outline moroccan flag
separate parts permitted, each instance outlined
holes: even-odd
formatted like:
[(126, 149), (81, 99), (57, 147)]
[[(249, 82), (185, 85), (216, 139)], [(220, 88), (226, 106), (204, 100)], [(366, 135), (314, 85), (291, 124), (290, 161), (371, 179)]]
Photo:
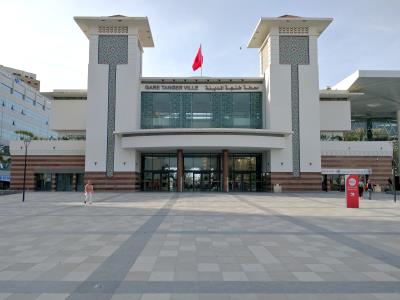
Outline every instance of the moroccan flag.
[(194, 60), (192, 67), (193, 71), (195, 71), (199, 68), (202, 67), (203, 61), (203, 57), (201, 49), (201, 44), (200, 46)]

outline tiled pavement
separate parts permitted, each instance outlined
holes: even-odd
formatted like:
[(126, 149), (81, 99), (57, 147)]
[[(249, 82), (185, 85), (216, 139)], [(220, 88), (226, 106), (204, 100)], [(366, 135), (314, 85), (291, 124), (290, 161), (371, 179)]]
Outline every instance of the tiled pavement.
[(394, 204), (389, 195), (375, 194), (375, 200), (362, 200), (360, 209), (345, 209), (343, 194), (226, 194), (100, 193), (96, 195), (94, 204), (86, 206), (82, 204), (82, 193), (28, 193), (25, 204), (21, 202), (21, 195), (0, 196), (0, 299), (200, 299), (400, 299), (400, 203)]

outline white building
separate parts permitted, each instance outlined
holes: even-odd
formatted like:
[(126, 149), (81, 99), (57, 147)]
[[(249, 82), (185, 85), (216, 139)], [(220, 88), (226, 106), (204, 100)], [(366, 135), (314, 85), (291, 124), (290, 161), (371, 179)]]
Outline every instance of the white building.
[[(76, 17), (75, 21), (90, 41), (87, 101), (84, 91), (56, 91), (50, 95), (54, 100), (52, 128), (62, 135), (86, 135), (86, 141), (54, 141), (33, 143), (29, 151), (28, 182), (30, 188), (43, 187), (43, 178), (47, 178), (47, 188), (60, 190), (81, 189), (84, 178), (93, 182), (96, 188), (102, 190), (213, 191), (316, 191), (322, 189), (322, 180), (329, 189), (341, 185), (341, 174), (356, 173), (369, 176), (377, 184), (384, 185), (391, 173), (392, 141), (321, 141), (321, 136), (342, 137), (352, 130), (352, 101), (363, 94), (347, 88), (319, 90), (317, 39), (333, 20), (328, 18), (305, 18), (289, 16), (260, 19), (247, 47), (260, 49), (260, 76), (248, 78), (142, 78), (142, 55), (145, 48), (155, 46), (147, 18), (114, 16), (110, 17)], [(22, 170), (19, 163), (23, 157), (20, 143), (13, 143), (12, 150), (14, 162), (12, 188), (21, 188)]]

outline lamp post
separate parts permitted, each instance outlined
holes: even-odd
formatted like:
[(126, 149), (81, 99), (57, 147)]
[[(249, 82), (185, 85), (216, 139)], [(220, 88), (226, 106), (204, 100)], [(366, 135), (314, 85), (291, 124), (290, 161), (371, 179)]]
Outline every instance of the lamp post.
[(29, 137), (26, 137), (24, 140), (25, 151), (24, 166), (23, 186), (23, 193), (22, 202), (26, 201), (25, 200), (25, 196), (26, 182), (26, 176), (27, 158), (27, 150), (29, 145), (31, 141)]
[(396, 171), (396, 162), (394, 158), (392, 161), (392, 169), (393, 175), (392, 173), (393, 179), (392, 186), (394, 198), (394, 199), (395, 204), (397, 200), (396, 198), (397, 194), (396, 196), (396, 175), (395, 177)]

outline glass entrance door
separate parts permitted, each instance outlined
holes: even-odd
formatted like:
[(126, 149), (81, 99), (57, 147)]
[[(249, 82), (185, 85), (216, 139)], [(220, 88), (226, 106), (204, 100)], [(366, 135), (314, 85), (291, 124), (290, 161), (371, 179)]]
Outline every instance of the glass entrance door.
[(72, 174), (56, 174), (56, 191), (72, 191)]
[(193, 172), (189, 171), (185, 171), (184, 176), (184, 191), (190, 192), (193, 191), (197, 192), (214, 191), (220, 191), (220, 186), (219, 173), (217, 173), (206, 171), (195, 171)]
[(146, 173), (143, 180), (144, 180), (144, 190), (147, 191), (175, 191), (176, 189), (176, 172), (146, 172)]
[(211, 189), (211, 180), (210, 182), (211, 177), (209, 172), (193, 172), (193, 175), (191, 176), (189, 174), (188, 179), (189, 182), (190, 178), (194, 179), (193, 180), (193, 185), (192, 183), (193, 189), (193, 191), (210, 191)]
[(231, 181), (231, 190), (234, 192), (253, 192), (257, 191), (256, 183), (256, 173), (254, 172), (236, 172), (231, 178), (230, 183)]

